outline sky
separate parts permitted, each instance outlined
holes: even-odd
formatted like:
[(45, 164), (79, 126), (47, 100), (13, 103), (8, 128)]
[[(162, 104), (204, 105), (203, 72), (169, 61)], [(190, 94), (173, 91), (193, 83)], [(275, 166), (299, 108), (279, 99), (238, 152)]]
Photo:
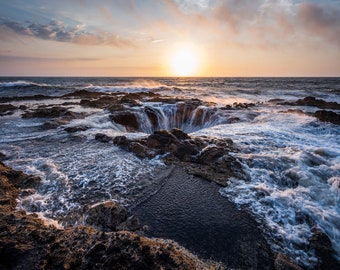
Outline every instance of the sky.
[(203, 76), (340, 76), (340, 0), (313, 0), (307, 1), (295, 0), (99, 0), (0, 0), (0, 76), (178, 76), (182, 75)]

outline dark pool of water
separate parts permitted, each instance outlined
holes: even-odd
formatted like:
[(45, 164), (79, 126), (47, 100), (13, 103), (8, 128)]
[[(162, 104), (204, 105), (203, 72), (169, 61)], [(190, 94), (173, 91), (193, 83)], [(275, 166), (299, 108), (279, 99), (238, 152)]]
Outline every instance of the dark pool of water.
[(175, 168), (158, 192), (130, 211), (139, 217), (143, 225), (148, 225), (150, 230), (146, 232), (146, 236), (172, 239), (188, 249), (202, 258), (223, 262), (226, 266), (236, 268), (271, 269), (273, 265), (273, 256), (268, 245), (265, 240), (260, 229), (258, 228), (259, 224), (245, 212), (236, 208), (232, 203), (218, 193), (219, 186), (214, 183), (203, 180), (186, 174), (180, 168)]

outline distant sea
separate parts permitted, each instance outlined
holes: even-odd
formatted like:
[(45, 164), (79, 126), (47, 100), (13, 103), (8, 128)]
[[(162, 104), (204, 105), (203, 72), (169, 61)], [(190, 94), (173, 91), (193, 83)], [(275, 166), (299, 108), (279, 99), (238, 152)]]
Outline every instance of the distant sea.
[[(65, 219), (78, 211), (82, 205), (110, 199), (117, 200), (127, 207), (134, 206), (142, 197), (154, 192), (152, 182), (157, 172), (165, 166), (159, 158), (143, 160), (114, 146), (109, 147), (94, 140), (95, 133), (102, 133), (112, 136), (124, 135), (135, 138), (144, 137), (154, 130), (145, 124), (138, 132), (129, 132), (122, 126), (110, 120), (108, 111), (104, 109), (83, 107), (77, 99), (65, 101), (61, 96), (81, 90), (105, 93), (155, 93), (176, 98), (198, 99), (209, 103), (215, 115), (197, 126), (189, 122), (175, 123), (171, 115), (177, 106), (164, 102), (143, 102), (136, 109), (140, 121), (145, 122), (145, 116), (138, 111), (147, 106), (156, 109), (162, 119), (161, 128), (179, 127), (193, 136), (207, 136), (221, 138), (231, 138), (239, 149), (234, 155), (242, 164), (250, 179), (230, 179), (227, 187), (219, 189), (219, 194), (242, 209), (246, 208), (260, 222), (274, 250), (287, 254), (306, 267), (313, 267), (316, 262), (314, 251), (309, 248), (308, 241), (312, 234), (312, 228), (317, 227), (330, 238), (335, 255), (340, 261), (340, 126), (327, 122), (322, 122), (313, 116), (314, 112), (321, 109), (313, 106), (292, 106), (288, 104), (307, 97), (312, 97), (326, 101), (340, 103), (340, 78), (107, 78), (39, 77), (11, 78), (0, 77), (0, 105), (9, 104), (21, 109), (0, 116), (0, 150), (7, 158), (4, 162), (12, 167), (41, 177), (43, 181), (37, 191), (21, 199), (19, 207), (63, 224)], [(70, 134), (62, 128), (45, 129), (46, 118), (21, 118), (22, 111), (54, 105), (64, 107), (76, 113), (83, 113), (84, 117), (73, 120), (61, 127), (87, 126), (86, 130)], [(49, 96), (52, 98), (34, 98), (38, 95)], [(142, 185), (140, 179), (150, 179)], [(237, 106), (237, 104), (253, 104), (250, 106)], [(340, 113), (336, 108), (331, 110), (336, 113)]]

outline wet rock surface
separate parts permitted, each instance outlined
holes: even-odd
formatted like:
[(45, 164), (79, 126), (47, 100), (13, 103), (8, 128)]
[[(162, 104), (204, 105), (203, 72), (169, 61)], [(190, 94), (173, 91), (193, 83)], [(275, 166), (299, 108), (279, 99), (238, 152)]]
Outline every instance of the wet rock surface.
[(154, 195), (140, 205), (133, 209), (132, 213), (140, 217), (142, 224), (146, 224), (150, 229), (146, 233), (147, 236), (158, 237), (169, 237), (205, 259), (211, 259), (223, 262), (228, 268), (235, 269), (274, 269), (274, 255), (271, 251), (255, 221), (246, 212), (239, 210), (230, 202), (221, 196), (218, 192), (219, 186), (214, 183), (202, 180), (191, 175), (186, 174), (182, 168), (175, 167), (160, 190)]
[[(30, 178), (20, 172), (14, 171), (0, 162), (0, 193), (1, 197), (0, 210), (0, 269), (7, 269), (224, 269), (221, 265), (214, 263), (205, 263), (174, 242), (160, 239), (152, 239), (144, 237), (132, 232), (123, 231), (115, 232), (105, 232), (86, 226), (81, 226), (64, 229), (58, 229), (54, 227), (45, 225), (43, 221), (34, 214), (28, 214), (24, 211), (15, 211), (16, 199), (19, 190), (14, 186), (6, 175), (17, 175)], [(136, 222), (130, 220), (131, 225)]]
[(339, 269), (340, 265), (337, 261), (333, 256), (333, 251), (330, 239), (321, 231), (317, 228), (313, 228), (312, 232), (313, 236), (309, 239), (311, 248), (315, 250), (316, 254), (319, 259), (318, 265), (317, 265), (316, 269)]
[(285, 105), (298, 106), (311, 106), (316, 107), (322, 109), (329, 109), (340, 110), (340, 104), (336, 102), (328, 102), (321, 99), (316, 99), (315, 97), (309, 96), (302, 99), (298, 99), (296, 102), (289, 102), (281, 103)]
[(94, 226), (102, 230), (110, 230), (115, 231), (119, 225), (127, 220), (127, 216), (126, 209), (117, 203), (113, 201), (105, 201), (107, 202), (102, 202), (91, 206), (86, 213), (86, 217), (85, 222), (90, 225)]
[[(223, 139), (217, 139), (205, 137), (191, 137), (180, 129), (175, 128), (170, 131), (166, 130), (156, 131), (145, 139), (137, 140), (128, 139), (124, 136), (118, 136), (112, 139), (113, 143), (125, 150), (133, 152), (140, 158), (153, 158), (158, 155), (165, 155), (163, 158), (166, 164), (174, 164), (182, 167), (190, 174), (202, 177), (208, 180), (213, 181), (225, 187), (230, 177), (236, 177), (244, 179), (249, 179), (244, 171), (240, 162), (228, 152), (235, 150), (232, 140), (227, 138)], [(109, 137), (101, 141), (111, 141)], [(101, 138), (100, 133), (95, 136)]]
[(9, 115), (14, 113), (14, 109), (15, 110), (18, 108), (16, 107), (11, 104), (0, 104), (0, 116)]
[(325, 122), (329, 122), (338, 125), (340, 125), (340, 114), (338, 114), (332, 111), (321, 110), (314, 112), (314, 116), (321, 121)]
[(64, 116), (74, 116), (74, 113), (73, 113), (69, 111), (66, 108), (62, 107), (54, 106), (50, 108), (39, 108), (35, 110), (26, 112), (23, 115), (22, 113), (22, 118), (35, 118), (33, 117), (42, 118), (54, 118)]
[(302, 111), (304, 110), (296, 109), (289, 109), (286, 113), (304, 114), (316, 117), (319, 120), (323, 122), (329, 122), (336, 125), (340, 125), (340, 114), (330, 110), (340, 110), (340, 104), (336, 102), (328, 102), (321, 99), (317, 99), (314, 97), (308, 96), (310, 97), (306, 97), (303, 99), (299, 99), (295, 102), (279, 102), (277, 103), (282, 105), (299, 106), (309, 106), (319, 108), (324, 110), (317, 110), (317, 111), (313, 113), (307, 112)]
[[(46, 105), (43, 107), (31, 108), (21, 104), (18, 108), (12, 104), (4, 104), (0, 106), (0, 116), (11, 114), (18, 109), (23, 110), (22, 117), (26, 119), (29, 118), (53, 118), (46, 121), (45, 128), (55, 128), (66, 125), (73, 119), (80, 119), (84, 118), (84, 114), (74, 112), (69, 108), (75, 105), (87, 108), (101, 109), (110, 113), (109, 119), (116, 124), (121, 125), (128, 132), (134, 132), (139, 131), (149, 133), (163, 129), (180, 128), (184, 129), (188, 127), (188, 131), (193, 131), (198, 130), (204, 127), (216, 125), (220, 120), (224, 123), (232, 123), (242, 121), (240, 118), (226, 115), (222, 121), (219, 115), (219, 111), (238, 110), (243, 110), (257, 105), (252, 103), (239, 103), (221, 108), (217, 108), (215, 103), (202, 101), (198, 99), (177, 98), (166, 96), (151, 92), (131, 93), (124, 93), (120, 92), (110, 93), (105, 93), (93, 92), (85, 90), (79, 90), (72, 93), (66, 94), (62, 96), (50, 96), (38, 95), (15, 97), (6, 97), (0, 98), (0, 103), (16, 102), (21, 101), (60, 100), (64, 100), (62, 106), (70, 106), (66, 108), (59, 105)], [(75, 127), (66, 131), (72, 133), (79, 131), (83, 131), (81, 126), (78, 131)], [(155, 106), (142, 104), (145, 102), (159, 104)], [(164, 110), (168, 114), (164, 117)], [(169, 122), (163, 118), (169, 118)]]

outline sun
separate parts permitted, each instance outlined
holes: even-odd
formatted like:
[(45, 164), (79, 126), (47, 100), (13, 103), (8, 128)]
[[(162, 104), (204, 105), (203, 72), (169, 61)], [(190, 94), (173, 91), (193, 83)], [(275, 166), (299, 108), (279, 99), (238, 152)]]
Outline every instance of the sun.
[(192, 76), (196, 75), (199, 67), (199, 56), (198, 51), (193, 45), (187, 44), (183, 44), (185, 45), (180, 45), (174, 48), (170, 56), (170, 61), (169, 59), (170, 67), (170, 73), (176, 76)]

